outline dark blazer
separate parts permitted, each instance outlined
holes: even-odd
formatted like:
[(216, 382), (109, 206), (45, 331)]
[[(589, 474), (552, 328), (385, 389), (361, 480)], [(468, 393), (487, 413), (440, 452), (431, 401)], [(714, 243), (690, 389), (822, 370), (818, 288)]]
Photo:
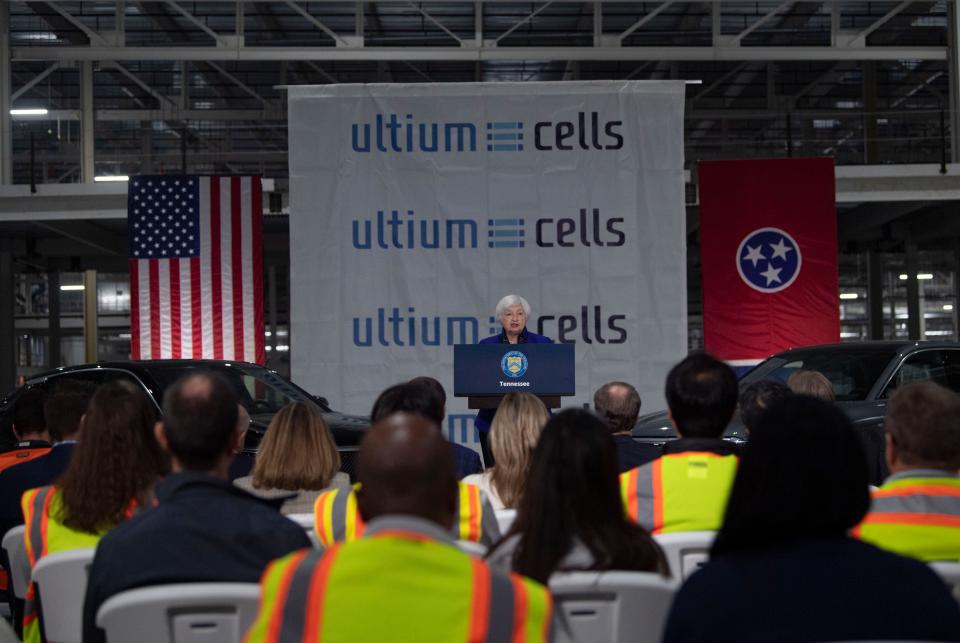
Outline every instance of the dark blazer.
[(613, 438), (617, 451), (619, 470), (620, 474), (659, 458), (663, 452), (662, 447), (652, 444), (636, 442), (632, 437), (624, 435), (614, 435)]
[(856, 640), (960, 640), (960, 607), (939, 578), (926, 564), (881, 550), (866, 543), (841, 537), (789, 542), (718, 556), (691, 576), (681, 588), (672, 605), (663, 639), (664, 643), (711, 641), (763, 642), (851, 641)]
[(273, 502), (257, 498), (227, 481), (201, 473), (187, 472), (170, 475), (156, 486), (157, 506), (138, 514), (114, 528), (99, 542), (90, 572), (84, 607), (83, 643), (103, 643), (106, 634), (95, 625), (96, 610), (110, 597), (123, 591), (145, 586), (184, 582), (258, 582), (266, 565), (274, 559), (311, 545), (304, 529), (279, 513), (279, 501)]
[(55, 444), (49, 453), (41, 457), (14, 466), (0, 472), (0, 530), (0, 534), (4, 534), (10, 529), (24, 523), (20, 502), (22, 495), (27, 490), (52, 484), (67, 469), (77, 443), (71, 442)]

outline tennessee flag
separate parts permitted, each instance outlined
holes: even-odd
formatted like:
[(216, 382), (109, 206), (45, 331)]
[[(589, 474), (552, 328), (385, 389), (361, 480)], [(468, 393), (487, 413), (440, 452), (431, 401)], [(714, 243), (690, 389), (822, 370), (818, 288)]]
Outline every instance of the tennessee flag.
[(836, 225), (834, 159), (828, 158), (729, 161), (707, 161), (699, 163), (701, 260), (705, 349), (709, 352), (736, 365), (748, 365), (786, 348), (839, 341), (837, 229)]

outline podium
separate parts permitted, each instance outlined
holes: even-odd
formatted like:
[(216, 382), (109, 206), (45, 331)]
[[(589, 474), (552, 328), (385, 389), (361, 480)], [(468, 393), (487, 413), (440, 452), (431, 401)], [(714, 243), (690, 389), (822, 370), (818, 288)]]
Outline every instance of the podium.
[(468, 397), (468, 408), (473, 409), (496, 409), (505, 394), (513, 392), (525, 392), (538, 396), (548, 408), (560, 408), (560, 397), (574, 396), (575, 392), (575, 344), (480, 344), (480, 345), (454, 345), (454, 397)]

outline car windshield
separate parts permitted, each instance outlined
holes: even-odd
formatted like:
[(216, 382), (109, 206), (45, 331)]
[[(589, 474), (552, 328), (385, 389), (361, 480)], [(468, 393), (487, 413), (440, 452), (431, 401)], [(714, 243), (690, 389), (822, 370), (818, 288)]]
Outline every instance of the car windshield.
[(212, 371), (225, 378), (232, 387), (243, 405), (251, 415), (262, 413), (274, 413), (288, 403), (295, 401), (308, 401), (316, 403), (308, 394), (283, 378), (267, 369), (238, 364), (229, 366), (223, 365), (172, 365), (153, 366), (149, 369), (160, 389), (158, 397), (162, 398), (162, 394), (165, 389), (182, 376), (197, 370)]
[(789, 376), (799, 370), (812, 370), (822, 373), (831, 383), (837, 401), (859, 401), (864, 400), (884, 369), (897, 353), (897, 348), (892, 346), (871, 346), (869, 347), (852, 347), (800, 350), (792, 351), (787, 355), (774, 356), (763, 362), (744, 376), (740, 381), (742, 388), (760, 380), (777, 380), (785, 383)]

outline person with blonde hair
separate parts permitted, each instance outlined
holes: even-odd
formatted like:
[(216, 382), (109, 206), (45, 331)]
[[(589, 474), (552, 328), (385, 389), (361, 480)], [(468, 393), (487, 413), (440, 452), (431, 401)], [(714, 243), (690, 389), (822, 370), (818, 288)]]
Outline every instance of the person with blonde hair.
[(532, 454), (541, 432), (549, 417), (546, 407), (540, 399), (528, 393), (510, 393), (505, 396), (499, 406), (492, 422), (490, 434), (491, 446), (496, 463), (494, 467), (482, 473), (466, 476), (464, 483), (477, 485), (489, 498), (494, 510), (515, 509), (523, 492)]
[(787, 380), (787, 385), (795, 394), (805, 395), (828, 401), (835, 401), (835, 395), (830, 381), (821, 372), (810, 370), (799, 370), (789, 376)]
[(349, 488), (349, 477), (340, 470), (340, 457), (330, 432), (317, 408), (307, 402), (293, 402), (285, 406), (274, 416), (259, 446), (255, 464), (250, 475), (235, 480), (234, 484), (258, 496), (266, 498), (281, 498), (297, 494), (285, 500), (281, 508), (283, 514), (311, 513), (316, 499), (322, 491), (332, 487)]

